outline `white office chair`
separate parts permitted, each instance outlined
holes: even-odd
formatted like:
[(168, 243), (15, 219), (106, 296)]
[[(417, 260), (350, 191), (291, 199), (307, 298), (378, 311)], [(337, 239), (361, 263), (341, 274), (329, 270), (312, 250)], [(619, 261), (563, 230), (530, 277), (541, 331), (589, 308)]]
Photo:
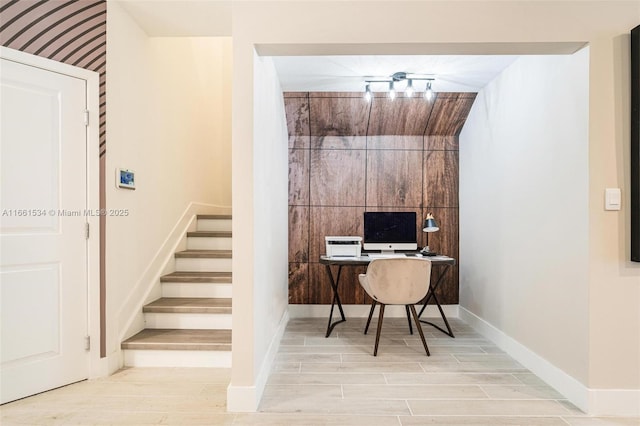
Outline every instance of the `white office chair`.
[(431, 263), (428, 259), (418, 258), (389, 258), (385, 259), (374, 259), (369, 263), (366, 274), (359, 274), (359, 282), (373, 301), (364, 333), (366, 334), (376, 305), (380, 303), (380, 309), (373, 356), (377, 356), (380, 334), (383, 320), (385, 305), (404, 305), (411, 312), (427, 355), (430, 356), (429, 350), (414, 305), (422, 300), (427, 294), (430, 285)]

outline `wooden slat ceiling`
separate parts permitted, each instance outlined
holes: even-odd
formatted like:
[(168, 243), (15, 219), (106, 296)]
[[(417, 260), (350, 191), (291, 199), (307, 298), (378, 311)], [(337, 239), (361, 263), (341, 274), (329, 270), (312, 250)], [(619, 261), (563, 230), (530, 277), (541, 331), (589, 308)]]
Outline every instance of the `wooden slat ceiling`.
[[(383, 94), (378, 94), (368, 103), (360, 92), (347, 93), (317, 92), (285, 92), (288, 130), (290, 136), (378, 136), (390, 135), (401, 136), (458, 136), (463, 126), (476, 96), (476, 93), (437, 93), (433, 101), (427, 101), (421, 97), (405, 98), (401, 95), (393, 101)], [(308, 111), (309, 115), (294, 113), (294, 111)]]

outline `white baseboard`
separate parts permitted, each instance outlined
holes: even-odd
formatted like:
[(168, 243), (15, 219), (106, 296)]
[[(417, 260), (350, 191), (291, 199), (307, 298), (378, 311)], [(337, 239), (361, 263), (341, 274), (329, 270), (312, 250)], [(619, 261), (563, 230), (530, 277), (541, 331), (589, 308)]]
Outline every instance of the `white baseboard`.
[(589, 407), (588, 414), (596, 416), (613, 416), (636, 417), (640, 417), (640, 389), (624, 390), (626, 389), (589, 389)]
[[(281, 340), (290, 317), (288, 310), (285, 310), (278, 325), (257, 375), (256, 374), (255, 384), (251, 386), (237, 386), (232, 383), (228, 386), (227, 393), (227, 412), (256, 412), (265, 388), (273, 363), (278, 352)], [(243, 350), (240, 348), (234, 348), (234, 350)]]
[(111, 374), (109, 367), (110, 359), (107, 357), (105, 357), (91, 363), (91, 369), (90, 374), (88, 378), (91, 379), (105, 377)]
[[(311, 305), (289, 304), (289, 314), (291, 318), (328, 318), (331, 309), (331, 305), (325, 304)], [(370, 305), (343, 304), (343, 309), (346, 317), (359, 318), (367, 318), (370, 311)], [(390, 305), (385, 308), (385, 318), (390, 317), (406, 317), (406, 311), (404, 306), (396, 305)], [(442, 305), (443, 310), (447, 318), (458, 318), (459, 314), (459, 305)], [(422, 315), (422, 317), (440, 317), (440, 313), (435, 305), (429, 305)], [(334, 318), (338, 318), (340, 314), (336, 306), (333, 313)]]
[[(104, 367), (106, 370), (101, 371), (105, 374), (99, 377), (104, 377), (109, 376), (115, 373), (124, 367), (123, 351), (121, 350), (119, 344), (117, 349), (115, 349), (104, 358), (101, 359), (105, 362)], [(98, 378), (98, 376), (95, 376), (91, 378)]]
[(279, 349), (281, 341), (290, 318), (290, 315), (285, 305), (285, 308), (283, 314), (268, 348), (265, 356), (259, 370), (256, 378), (257, 402), (254, 411), (257, 409), (257, 404), (260, 400), (269, 377), (271, 370)]
[(583, 411), (588, 412), (589, 405), (587, 388), (583, 384), (531, 350), (486, 321), (463, 307), (460, 307), (460, 318), (482, 335), (493, 342), (500, 348), (563, 395), (571, 402)]
[(525, 346), (473, 313), (460, 306), (460, 318), (481, 334), (490, 340), (512, 357), (558, 391), (581, 410), (592, 416), (613, 416), (640, 417), (640, 389), (590, 389), (583, 384)]
[(227, 412), (255, 412), (259, 403), (256, 393), (256, 385), (248, 386), (237, 386), (230, 383), (227, 389)]

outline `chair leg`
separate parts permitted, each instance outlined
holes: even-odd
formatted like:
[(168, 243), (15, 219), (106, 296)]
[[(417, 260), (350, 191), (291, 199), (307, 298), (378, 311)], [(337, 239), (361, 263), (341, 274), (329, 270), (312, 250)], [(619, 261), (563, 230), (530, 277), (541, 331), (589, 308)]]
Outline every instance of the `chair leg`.
[(380, 303), (380, 308), (378, 322), (377, 331), (374, 349), (374, 356), (377, 356), (377, 354), (382, 325), (384, 313), (385, 305), (386, 304)]
[(369, 326), (371, 321), (374, 310), (377, 303), (377, 301), (375, 300), (373, 300), (370, 311), (368, 319), (365, 327), (364, 334), (366, 335), (368, 331)]
[(411, 318), (410, 314), (409, 305), (405, 305), (406, 312), (409, 328), (410, 334), (413, 335), (413, 332)]
[(428, 357), (429, 355), (430, 357), (430, 353), (428, 348), (418, 316), (416, 312), (415, 307), (414, 305), (410, 305), (410, 309), (412, 313), (415, 322), (425, 350)]

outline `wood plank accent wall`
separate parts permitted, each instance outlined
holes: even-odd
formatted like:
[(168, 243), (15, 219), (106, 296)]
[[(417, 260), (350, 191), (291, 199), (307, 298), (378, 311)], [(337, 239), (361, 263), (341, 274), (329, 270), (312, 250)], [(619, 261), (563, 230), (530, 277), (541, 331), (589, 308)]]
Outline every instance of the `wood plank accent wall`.
[[(476, 93), (439, 93), (430, 103), (422, 98), (405, 98), (401, 96), (392, 101), (383, 94), (376, 94), (370, 104), (363, 99), (362, 93), (314, 92), (286, 92), (284, 97), (289, 135), (289, 304), (330, 304), (332, 296), (324, 266), (318, 263), (320, 255), (325, 254), (324, 235), (363, 235), (363, 212), (368, 211), (414, 211), (417, 215), (418, 244), (426, 245), (426, 235), (421, 231), (424, 217), (432, 211), (442, 230), (429, 235), (429, 245), (438, 252), (450, 255), (459, 260), (458, 237), (458, 136), (475, 99)], [(341, 280), (340, 295), (343, 303), (352, 304), (370, 303), (357, 281), (357, 274), (365, 271), (365, 266), (344, 272)], [(458, 266), (449, 272), (438, 296), (443, 304), (458, 304)]]

